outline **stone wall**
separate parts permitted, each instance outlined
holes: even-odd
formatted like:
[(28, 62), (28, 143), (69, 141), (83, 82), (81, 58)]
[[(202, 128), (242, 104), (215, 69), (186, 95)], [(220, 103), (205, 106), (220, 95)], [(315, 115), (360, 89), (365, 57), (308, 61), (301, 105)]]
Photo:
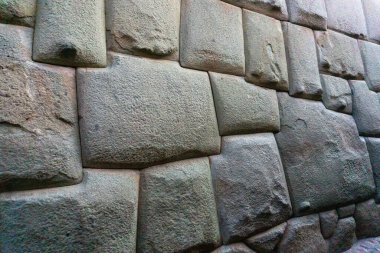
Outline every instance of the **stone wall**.
[(251, 253), (344, 252), (359, 238), (380, 236), (380, 153), (380, 0), (74, 0), (2, 0), (0, 6), (0, 159), (0, 252), (9, 253), (39, 252), (113, 252), (172, 253), (176, 252)]

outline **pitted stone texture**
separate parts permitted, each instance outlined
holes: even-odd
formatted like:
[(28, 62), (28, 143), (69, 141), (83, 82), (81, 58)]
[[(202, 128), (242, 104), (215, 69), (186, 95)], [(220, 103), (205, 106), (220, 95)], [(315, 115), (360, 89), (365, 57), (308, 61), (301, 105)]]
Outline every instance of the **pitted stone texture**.
[[(380, 45), (368, 42), (363, 41), (359, 41), (360, 48), (365, 70), (366, 76), (365, 74), (365, 79), (370, 89), (376, 92), (380, 92)], [(379, 15), (379, 20), (380, 18), (380, 13)]]
[(283, 34), (280, 21), (251, 11), (243, 10), (243, 21), (245, 45), (246, 63), (246, 80), (260, 86), (286, 91), (289, 89), (286, 57)]
[(141, 175), (139, 220), (138, 241), (138, 252), (145, 253), (157, 252), (155, 253), (187, 252), (193, 250), (210, 250), (220, 245), (220, 239), (218, 225), (217, 214), (213, 192), (208, 158), (198, 158), (151, 167), (143, 171)]
[(84, 1), (72, 0), (37, 0), (37, 12), (34, 36), (33, 55), (33, 60), (48, 63), (67, 66), (84, 67), (105, 67), (107, 62), (106, 50), (104, 4), (104, 0), (88, 0)]
[(359, 239), (363, 238), (380, 236), (380, 206), (375, 204), (375, 201), (372, 199), (358, 204), (357, 203), (354, 217), (356, 222), (356, 235)]
[(32, 47), (33, 29), (24, 27), (9, 25), (0, 24), (0, 58), (7, 58), (25, 61), (31, 59), (32, 51)]
[(4, 23), (17, 25), (30, 27), (34, 26), (36, 7), (36, 0), (4, 0), (0, 2), (0, 22)]
[(361, 38), (367, 38), (367, 31), (365, 19), (363, 10), (361, 0), (325, 0), (328, 17), (328, 28), (330, 28), (353, 36)]
[(349, 114), (353, 113), (352, 112), (352, 95), (350, 87), (348, 82), (344, 79), (338, 77), (327, 75), (321, 75), (321, 81), (323, 89), (323, 94), (322, 96), (323, 102), (326, 108), (332, 110)]
[(272, 133), (262, 133), (264, 134), (244, 135), (223, 137), (222, 146), (222, 154), (210, 157), (214, 187), (220, 222), (222, 238), (224, 243), (228, 243), (238, 241), (252, 235), (266, 230), (285, 221), (290, 217), (292, 213), (286, 182), (283, 171), (282, 166), (275, 139)]
[(328, 248), (326, 243), (320, 231), (320, 226), (319, 221), (318, 214), (311, 215), (297, 218), (292, 218), (287, 222), (288, 224), (281, 242), (280, 241), (278, 252), (281, 253), (300, 252), (311, 253), (326, 253)]
[(313, 29), (320, 30), (327, 30), (327, 13), (325, 4), (324, 0), (287, 0), (288, 9), (289, 13), (289, 21), (300, 25), (309, 27)]
[(350, 205), (338, 208), (337, 211), (340, 219), (349, 217), (354, 215), (355, 209), (355, 204), (352, 204)]
[(251, 248), (261, 253), (271, 253), (275, 252), (276, 247), (281, 240), (286, 228), (286, 223), (283, 223), (263, 233), (256, 235), (245, 240), (245, 243)]
[(370, 91), (365, 81), (350, 81), (353, 97), (353, 116), (356, 122), (357, 127), (361, 136), (380, 136), (380, 101), (376, 93), (372, 91)]
[(224, 135), (243, 134), (247, 133), (279, 131), (280, 122), (278, 105), (276, 93), (275, 91), (262, 88), (246, 82), (240, 77), (214, 73), (210, 73), (210, 77), (211, 81), (220, 134)]
[(206, 70), (236, 75), (244, 75), (244, 41), (242, 21), (242, 13), (241, 9), (218, 0), (182, 0), (181, 15), (181, 24), (180, 45), (181, 49), (180, 56), (180, 62), (182, 66), (195, 69)]
[(176, 63), (169, 61), (150, 60), (126, 55), (112, 54), (112, 65), (104, 69), (81, 69), (77, 71), (78, 91), (80, 96), (79, 105), (83, 157), (85, 166), (104, 168), (142, 168), (159, 163), (220, 153), (220, 140), (212, 95), (211, 87), (207, 73), (182, 68)]
[(327, 110), (321, 102), (293, 98), (285, 93), (278, 93), (281, 123), (281, 130), (276, 137), (283, 163), (294, 210), (297, 215), (313, 212), (331, 207), (365, 199), (372, 195), (375, 190), (370, 162), (365, 144), (359, 137), (354, 121), (351, 116)]
[(285, 22), (284, 22), (282, 27), (283, 27), (286, 49), (286, 53), (288, 61), (289, 83), (289, 92), (292, 96), (320, 100), (322, 95), (322, 88), (319, 75), (317, 54), (315, 48), (315, 42), (313, 32), (311, 29)]
[(333, 235), (337, 225), (338, 219), (338, 215), (336, 210), (329, 210), (331, 211), (327, 211), (319, 213), (320, 224), (321, 228), (321, 232), (324, 238), (327, 239), (331, 237)]
[(163, 0), (159, 1), (153, 0), (127, 0), (110, 0), (106, 2), (107, 6), (107, 24), (109, 48), (114, 51), (124, 53), (134, 54), (146, 56), (174, 59), (178, 59), (179, 49), (180, 4), (179, 0)]
[(375, 198), (376, 202), (380, 202), (380, 138), (366, 138), (366, 142), (371, 162), (374, 178), (377, 189), (376, 190), (376, 196)]
[(380, 8), (380, 1), (376, 0), (362, 0), (364, 13), (365, 15), (367, 27), (368, 35), (369, 39), (380, 41), (380, 16), (379, 12)]
[(243, 243), (237, 243), (233, 244), (222, 246), (219, 248), (211, 252), (212, 253), (255, 253), (254, 251), (249, 248)]
[(340, 219), (338, 222), (336, 229), (333, 235), (328, 241), (328, 252), (331, 253), (346, 252), (344, 251), (349, 250), (356, 240), (355, 230), (356, 226), (354, 218), (350, 217), (348, 218)]
[(128, 252), (135, 252), (136, 233), (137, 227), (138, 174), (130, 171), (89, 170), (85, 172), (84, 181), (79, 185), (41, 190), (0, 194), (0, 215), (1, 219), (0, 228), (0, 252), (7, 252)]

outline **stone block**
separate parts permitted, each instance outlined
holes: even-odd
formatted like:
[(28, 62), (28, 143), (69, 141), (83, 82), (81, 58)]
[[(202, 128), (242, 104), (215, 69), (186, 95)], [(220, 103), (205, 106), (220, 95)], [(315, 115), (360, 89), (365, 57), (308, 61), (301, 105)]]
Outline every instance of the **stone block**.
[(356, 222), (356, 235), (358, 239), (370, 237), (375, 237), (380, 236), (380, 206), (375, 204), (375, 201), (373, 199), (357, 204), (354, 217)]
[(249, 248), (243, 243), (236, 243), (234, 244), (226, 245), (222, 246), (215, 250), (210, 253), (256, 253)]
[(286, 57), (283, 34), (280, 21), (264, 15), (249, 11), (243, 9), (243, 21), (245, 45), (246, 63), (245, 69), (246, 71), (246, 80), (260, 86), (286, 91), (289, 89)]
[(181, 10), (180, 55), (180, 64), (185, 67), (203, 70), (207, 70), (235, 75), (244, 75), (244, 41), (241, 9), (218, 0), (182, 0)]
[(292, 98), (286, 93), (278, 93), (281, 123), (281, 131), (275, 135), (282, 159), (295, 214), (300, 215), (334, 207), (365, 199), (371, 196), (375, 191), (370, 162), (365, 143), (360, 138), (354, 121), (351, 116), (327, 110), (321, 102)]
[(0, 194), (0, 215), (1, 219), (0, 228), (0, 252), (6, 252), (126, 252), (135, 252), (137, 221), (137, 209), (139, 176), (136, 172), (126, 171), (86, 170), (83, 183), (73, 186), (29, 191), (6, 193)]
[(4, 58), (24, 61), (31, 60), (32, 53), (32, 49), (33, 29), (24, 27), (9, 25), (0, 24), (0, 58)]
[(155, 164), (196, 157), (218, 154), (221, 146), (211, 88), (207, 73), (181, 68), (178, 63), (140, 58), (126, 55), (112, 54), (112, 64), (105, 69), (81, 69), (77, 71), (78, 92), (80, 96), (79, 105), (83, 159), (86, 167), (112, 168), (144, 168)]
[(104, 0), (88, 0), (84, 1), (70, 0), (60, 1), (62, 0), (38, 0), (33, 49), (33, 60), (40, 62), (49, 63), (59, 65), (78, 67), (103, 67), (107, 65), (106, 48)]
[(286, 223), (283, 223), (279, 225), (270, 229), (269, 230), (262, 233), (249, 238), (244, 242), (251, 248), (261, 253), (271, 253), (276, 251), (277, 246), (281, 240), (286, 228)]
[(323, 89), (323, 93), (322, 98), (324, 104), (326, 108), (332, 110), (349, 114), (353, 113), (352, 112), (352, 95), (350, 87), (348, 82), (344, 79), (338, 77), (327, 75), (321, 74), (321, 81)]
[(335, 231), (333, 235), (328, 241), (328, 251), (329, 253), (333, 253), (344, 252), (350, 249), (352, 245), (356, 242), (356, 238), (355, 231), (356, 226), (355, 221), (353, 217), (349, 217), (349, 218), (340, 219), (337, 224), (336, 230)]
[(380, 9), (380, 2), (377, 0), (362, 0), (364, 13), (365, 15), (367, 27), (368, 34), (368, 38), (373, 40), (380, 41), (380, 15), (378, 10)]
[(282, 167), (281, 160), (274, 137), (272, 133), (264, 133), (260, 134), (222, 137), (222, 151), (220, 155), (210, 157), (213, 181), (217, 204), (222, 237), (225, 244), (232, 242), (239, 241), (277, 225), (285, 221), (291, 216), (292, 212), (285, 178)]
[(340, 219), (341, 219), (353, 216), (355, 211), (356, 206), (354, 205), (356, 204), (352, 204), (347, 206), (337, 208), (337, 211)]
[(376, 202), (380, 202), (380, 151), (380, 138), (366, 138), (366, 142), (371, 162), (374, 178), (377, 189), (376, 190), (376, 194), (375, 198)]
[(220, 135), (247, 134), (245, 133), (266, 132), (279, 131), (280, 122), (278, 105), (276, 93), (275, 91), (259, 87), (245, 82), (243, 78), (234, 76), (214, 73), (210, 73), (210, 76), (218, 122)]
[(289, 21), (303, 26), (309, 27), (313, 29), (320, 30), (327, 30), (327, 13), (325, 4), (325, 0), (287, 0), (287, 4), (289, 13)]
[(353, 79), (364, 79), (364, 68), (360, 52), (359, 46), (357, 40), (342, 34), (329, 30), (327, 31), (315, 31), (315, 34), (318, 52), (319, 60), (319, 68), (326, 72), (346, 78)]
[(139, 221), (138, 238), (138, 252), (145, 253), (155, 252), (157, 253), (186, 252), (193, 250), (201, 249), (205, 251), (219, 246), (220, 242), (217, 214), (213, 192), (208, 158), (199, 158), (155, 166), (142, 171), (141, 176)]
[(287, 58), (288, 62), (289, 84), (289, 92), (292, 96), (320, 100), (322, 95), (322, 88), (319, 75), (317, 54), (315, 48), (315, 42), (313, 32), (311, 29), (285, 22), (284, 22), (282, 27), (284, 34)]
[(0, 2), (0, 22), (4, 23), (17, 25), (30, 27), (34, 26), (36, 7), (36, 0), (8, 0)]
[(153, 0), (131, 0), (127, 1), (121, 0), (106, 0), (107, 16), (108, 43), (111, 50), (118, 52), (145, 56), (165, 58), (177, 60), (179, 55), (179, 37), (180, 15), (180, 1), (176, 0), (163, 0), (159, 1)]
[(359, 41), (360, 48), (365, 70), (365, 79), (370, 89), (376, 92), (380, 92), (380, 45), (368, 42), (363, 41)]
[(331, 237), (334, 233), (337, 225), (338, 219), (338, 215), (336, 210), (332, 210), (319, 213), (320, 224), (321, 228), (321, 232), (324, 238), (327, 239)]

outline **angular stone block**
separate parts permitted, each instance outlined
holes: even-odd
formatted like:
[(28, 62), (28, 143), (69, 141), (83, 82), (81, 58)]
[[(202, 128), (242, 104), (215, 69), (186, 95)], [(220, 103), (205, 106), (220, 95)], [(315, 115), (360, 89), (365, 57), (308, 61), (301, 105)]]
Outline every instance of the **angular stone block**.
[(328, 240), (328, 252), (331, 253), (344, 252), (347, 250), (349, 250), (356, 240), (355, 230), (356, 226), (355, 221), (353, 217), (349, 217), (349, 218), (340, 219), (338, 222), (335, 232), (332, 237)]
[(186, 252), (197, 249), (210, 250), (220, 245), (220, 241), (217, 214), (213, 192), (208, 158), (198, 158), (152, 167), (142, 171), (141, 178), (138, 241), (138, 252), (145, 253), (155, 252), (159, 253)]
[(359, 41), (360, 48), (365, 70), (365, 79), (370, 89), (376, 92), (380, 92), (380, 45), (368, 42), (363, 41)]
[(337, 208), (337, 211), (340, 219), (346, 218), (354, 215), (355, 209), (356, 208), (355, 204), (353, 204), (346, 206)]
[(32, 52), (32, 47), (33, 29), (24, 27), (9, 25), (0, 24), (0, 58), (4, 58), (11, 59), (20, 60), (24, 61), (31, 60)]
[(324, 104), (326, 108), (332, 110), (349, 114), (353, 113), (352, 112), (352, 95), (350, 87), (348, 82), (344, 79), (338, 77), (327, 75), (321, 75), (321, 81), (323, 89), (323, 93), (322, 98)]
[(313, 32), (311, 29), (285, 22), (282, 25), (284, 34), (287, 58), (288, 60), (289, 84), (289, 92), (292, 96), (320, 100), (322, 95), (322, 88), (319, 75), (317, 54), (315, 48), (315, 42)]
[(219, 248), (211, 252), (212, 253), (256, 253), (249, 248), (243, 243), (236, 243), (234, 244), (226, 245), (222, 246)]
[(159, 1), (151, 0), (146, 0), (142, 1), (138, 0), (111, 0), (106, 1), (107, 9), (107, 29), (109, 32), (108, 41), (110, 49), (117, 52), (141, 55), (146, 56), (174, 59), (178, 59), (179, 49), (180, 4), (179, 0), (163, 0)]
[(283, 163), (294, 210), (297, 215), (313, 212), (365, 199), (371, 196), (375, 190), (370, 162), (365, 143), (360, 138), (354, 121), (351, 116), (327, 110), (321, 102), (293, 98), (285, 93), (278, 93), (281, 123), (281, 131), (275, 135)]
[(325, 0), (287, 0), (287, 4), (289, 13), (289, 21), (303, 26), (309, 27), (313, 29), (320, 30), (327, 30), (327, 13), (325, 4)]
[(362, 0), (364, 13), (365, 15), (367, 27), (368, 35), (369, 39), (380, 41), (380, 16), (379, 12), (380, 6), (380, 1), (376, 0)]
[(70, 0), (60, 1), (62, 0), (38, 0), (37, 5), (37, 12), (34, 36), (33, 53), (33, 60), (41, 62), (67, 66), (84, 67), (103, 67), (107, 65), (106, 49), (104, 0), (88, 0), (84, 1)]
[(263, 233), (256, 235), (245, 240), (245, 243), (251, 248), (261, 253), (270, 253), (274, 252), (284, 233), (286, 228), (287, 223), (283, 223)]
[(356, 222), (356, 235), (359, 239), (363, 238), (380, 236), (380, 206), (375, 204), (375, 201), (372, 199), (358, 204), (357, 203), (354, 217)]
[(112, 65), (104, 69), (81, 69), (77, 70), (78, 92), (80, 96), (79, 105), (83, 159), (86, 167), (111, 168), (141, 168), (160, 163), (171, 161), (215, 154), (219, 153), (220, 145), (220, 140), (212, 95), (211, 87), (207, 73), (193, 70), (183, 69), (175, 62), (144, 59), (126, 55), (112, 54)]
[(272, 133), (259, 134), (223, 137), (222, 146), (222, 154), (210, 157), (212, 174), (222, 236), (224, 243), (228, 243), (242, 240), (259, 232), (264, 231), (287, 220), (291, 216), (292, 212), (285, 178), (282, 167), (281, 160), (274, 137)]
[(17, 25), (30, 27), (34, 26), (36, 7), (36, 0), (8, 0), (0, 2), (0, 22), (4, 23)]
[(280, 21), (251, 11), (243, 10), (243, 21), (245, 45), (246, 63), (245, 69), (246, 71), (246, 80), (260, 86), (286, 91), (289, 89), (286, 57), (283, 34)]
[(242, 21), (242, 13), (241, 9), (218, 0), (182, 0), (181, 12), (180, 53), (180, 62), (182, 66), (195, 69), (206, 70), (236, 75), (244, 75), (244, 41)]
[(139, 177), (137, 173), (128, 171), (86, 170), (83, 182), (79, 185), (41, 190), (7, 193), (0, 194), (0, 215), (1, 219), (0, 228), (0, 252), (6, 252), (122, 252), (135, 252), (137, 221), (137, 215), (138, 187)]
[(323, 213), (319, 213), (320, 224), (321, 228), (321, 232), (324, 238), (327, 239), (331, 237), (334, 233), (337, 225), (338, 219), (338, 215), (336, 210), (334, 208), (334, 210), (322, 212)]
[(245, 82), (243, 78), (227, 75), (214, 73), (210, 73), (210, 76), (218, 122), (220, 135), (228, 135), (261, 132), (270, 132), (279, 131), (280, 122), (278, 105), (276, 93), (275, 91), (262, 88)]
[(371, 162), (374, 178), (376, 186), (376, 194), (375, 198), (376, 202), (380, 202), (380, 151), (380, 138), (366, 138), (366, 142)]

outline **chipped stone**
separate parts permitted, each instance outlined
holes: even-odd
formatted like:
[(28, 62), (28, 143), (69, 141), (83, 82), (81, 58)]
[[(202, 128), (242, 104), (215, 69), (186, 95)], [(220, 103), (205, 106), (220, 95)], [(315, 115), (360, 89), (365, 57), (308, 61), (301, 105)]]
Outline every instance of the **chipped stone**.
[(327, 75), (321, 75), (321, 81), (323, 89), (323, 94), (322, 96), (323, 102), (326, 108), (332, 110), (349, 114), (353, 113), (352, 112), (352, 95), (350, 87), (348, 82), (344, 79), (338, 77)]
[(324, 0), (287, 0), (287, 2), (289, 13), (289, 21), (291, 22), (318, 30), (327, 30), (327, 13), (325, 4)]
[(340, 219), (338, 222), (336, 229), (333, 235), (328, 241), (328, 252), (331, 253), (344, 252), (347, 250), (349, 250), (356, 240), (355, 230), (356, 226), (355, 221), (353, 217), (349, 217), (349, 218)]
[(369, 154), (371, 162), (374, 178), (376, 186), (377, 186), (375, 198), (376, 202), (380, 202), (380, 151), (380, 138), (365, 138), (366, 140), (367, 147)]
[(357, 203), (354, 217), (356, 222), (356, 235), (359, 239), (363, 238), (380, 236), (380, 206), (375, 204), (375, 201), (372, 199), (358, 204)]
[(286, 228), (286, 222), (275, 227), (270, 229), (267, 231), (249, 238), (244, 242), (249, 246), (249, 247), (258, 252), (263, 253), (270, 253), (275, 252), (276, 247), (281, 240)]
[(333, 235), (337, 225), (338, 219), (338, 215), (336, 210), (332, 210), (319, 213), (320, 223), (321, 228), (321, 232), (324, 238), (327, 239), (331, 237)]
[(355, 209), (355, 204), (352, 204), (347, 206), (341, 207), (340, 206), (337, 210), (338, 214), (340, 219), (346, 218), (354, 215)]
[(369, 39), (380, 41), (380, 18), (379, 14), (380, 6), (380, 1), (376, 0), (362, 0), (364, 13), (365, 15)]
[(368, 42), (363, 41), (359, 41), (360, 48), (366, 74), (365, 79), (370, 89), (376, 92), (380, 92), (380, 45)]
[(34, 26), (36, 7), (36, 0), (8, 0), (0, 2), (0, 22), (4, 23), (17, 25), (30, 27)]

